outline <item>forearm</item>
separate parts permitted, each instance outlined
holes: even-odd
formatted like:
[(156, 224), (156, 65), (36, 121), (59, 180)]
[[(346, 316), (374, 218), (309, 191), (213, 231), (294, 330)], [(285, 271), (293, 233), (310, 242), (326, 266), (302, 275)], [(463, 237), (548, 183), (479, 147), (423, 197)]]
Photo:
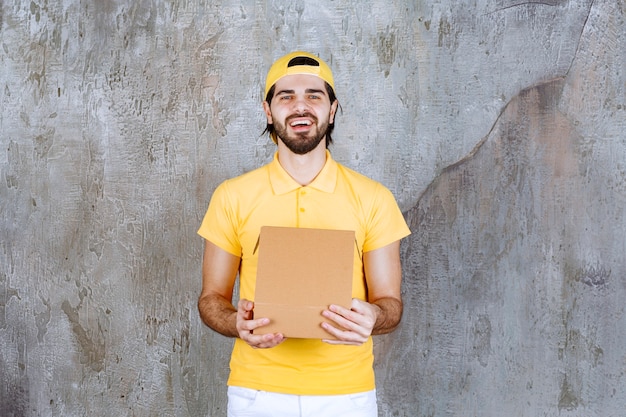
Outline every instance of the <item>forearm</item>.
[(217, 332), (225, 336), (232, 337), (238, 337), (236, 322), (237, 311), (230, 301), (217, 294), (204, 295), (199, 298), (198, 305), (199, 313), (201, 318), (206, 325)]
[(376, 321), (372, 330), (372, 335), (386, 334), (391, 332), (396, 329), (400, 322), (403, 310), (403, 304), (401, 300), (391, 297), (384, 297), (376, 300), (370, 303), (379, 308), (378, 309)]

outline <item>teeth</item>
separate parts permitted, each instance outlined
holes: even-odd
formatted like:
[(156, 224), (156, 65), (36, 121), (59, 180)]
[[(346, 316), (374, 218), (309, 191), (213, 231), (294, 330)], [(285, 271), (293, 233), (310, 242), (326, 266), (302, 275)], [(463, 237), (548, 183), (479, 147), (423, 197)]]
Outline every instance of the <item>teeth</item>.
[(307, 126), (311, 125), (311, 122), (309, 121), (296, 121), (291, 124), (291, 126), (294, 126), (303, 125)]

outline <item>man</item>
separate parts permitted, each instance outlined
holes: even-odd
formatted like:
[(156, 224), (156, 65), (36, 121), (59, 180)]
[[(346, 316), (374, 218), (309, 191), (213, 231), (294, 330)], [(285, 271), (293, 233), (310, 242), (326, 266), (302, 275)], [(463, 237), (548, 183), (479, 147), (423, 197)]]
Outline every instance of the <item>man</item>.
[[(205, 238), (202, 290), (198, 304), (201, 317), (208, 326), (224, 335), (236, 338), (230, 362), (231, 373), (228, 382), (228, 416), (334, 416), (376, 417), (377, 411), (373, 365), (372, 335), (388, 333), (396, 328), (402, 316), (401, 285), (400, 240), (410, 233), (392, 194), (382, 185), (335, 162), (327, 149), (338, 105), (332, 72), (325, 62), (307, 52), (294, 52), (277, 60), (268, 72), (263, 106), (267, 119), (267, 130), (278, 148), (273, 161), (267, 165), (223, 183), (216, 189), (198, 233)], [(254, 294), (258, 253), (255, 249), (261, 225), (349, 230), (355, 230), (359, 253), (353, 279), (353, 298), (350, 310), (333, 304), (321, 314), (330, 322), (321, 324), (331, 337), (327, 340), (307, 339), (287, 339), (280, 333), (261, 334), (260, 328), (270, 322), (268, 317), (254, 317)], [(231, 302), (237, 273), (240, 279), (240, 300), (236, 308)]]

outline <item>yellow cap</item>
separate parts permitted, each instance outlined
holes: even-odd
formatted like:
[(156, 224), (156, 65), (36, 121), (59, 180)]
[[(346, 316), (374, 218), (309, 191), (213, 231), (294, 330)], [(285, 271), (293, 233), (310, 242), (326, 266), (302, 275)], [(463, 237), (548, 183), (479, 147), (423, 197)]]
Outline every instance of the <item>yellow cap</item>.
[(308, 74), (315, 75), (327, 82), (334, 90), (334, 81), (331, 69), (325, 62), (315, 55), (302, 51), (296, 51), (277, 59), (268, 72), (266, 80), (264, 99), (267, 98), (267, 95), (272, 86), (280, 79), (287, 75), (298, 74)]

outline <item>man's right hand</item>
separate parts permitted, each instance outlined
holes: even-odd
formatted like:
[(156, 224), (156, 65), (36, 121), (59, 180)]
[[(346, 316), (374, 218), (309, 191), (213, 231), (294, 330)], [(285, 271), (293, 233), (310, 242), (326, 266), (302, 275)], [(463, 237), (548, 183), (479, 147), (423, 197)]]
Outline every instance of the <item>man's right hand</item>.
[(271, 348), (276, 346), (285, 340), (283, 334), (279, 333), (271, 333), (259, 335), (254, 334), (254, 330), (266, 325), (269, 324), (269, 319), (265, 318), (253, 319), (253, 313), (254, 303), (249, 300), (243, 299), (238, 302), (238, 306), (236, 322), (236, 326), (239, 337), (249, 345), (254, 348)]

